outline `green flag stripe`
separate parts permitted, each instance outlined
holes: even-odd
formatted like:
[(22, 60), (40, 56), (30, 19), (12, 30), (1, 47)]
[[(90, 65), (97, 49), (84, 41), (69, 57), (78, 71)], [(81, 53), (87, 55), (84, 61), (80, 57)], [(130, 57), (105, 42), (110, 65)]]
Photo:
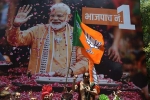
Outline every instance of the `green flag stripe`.
[(79, 16), (77, 10), (75, 13), (74, 23), (73, 36), (73, 46), (78, 46), (83, 47), (83, 46), (79, 39), (82, 32), (82, 30), (80, 26), (81, 20)]

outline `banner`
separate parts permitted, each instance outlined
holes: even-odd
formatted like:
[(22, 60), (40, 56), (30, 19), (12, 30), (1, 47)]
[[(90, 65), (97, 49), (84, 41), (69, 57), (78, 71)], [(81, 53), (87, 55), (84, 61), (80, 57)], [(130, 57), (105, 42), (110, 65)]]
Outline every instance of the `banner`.
[[(116, 83), (119, 87), (119, 82), (132, 82), (137, 87), (141, 89), (145, 88), (148, 84), (146, 65), (145, 54), (143, 50), (143, 39), (139, 5), (140, 6), (139, 0), (74, 0), (66, 0), (54, 2), (51, 0), (15, 0), (11, 1), (7, 0), (2, 0), (0, 3), (1, 4), (0, 9), (0, 73), (2, 76), (6, 74), (11, 75), (17, 74), (20, 75), (28, 73), (29, 76), (36, 76), (35, 82), (59, 82), (57, 83), (73, 82), (73, 76), (78, 74), (77, 82), (82, 80), (83, 73), (88, 72), (89, 59), (84, 56), (81, 51), (81, 47), (73, 46), (73, 35), (74, 19), (75, 11), (78, 11), (80, 17), (82, 22), (92, 29), (102, 34), (104, 39), (104, 53), (101, 59), (100, 64), (95, 64), (93, 72), (94, 74), (95, 83), (101, 85), (111, 85), (115, 86)], [(22, 83), (28, 83), (23, 81)]]

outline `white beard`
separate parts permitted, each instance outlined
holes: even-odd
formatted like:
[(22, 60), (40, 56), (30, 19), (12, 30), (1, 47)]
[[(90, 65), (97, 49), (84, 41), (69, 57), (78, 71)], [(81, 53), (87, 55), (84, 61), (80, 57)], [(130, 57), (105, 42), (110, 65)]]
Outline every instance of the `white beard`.
[(50, 21), (50, 25), (54, 30), (58, 30), (64, 27), (66, 27), (64, 26), (68, 23), (65, 21), (64, 22), (60, 22), (60, 24), (54, 24), (51, 22)]

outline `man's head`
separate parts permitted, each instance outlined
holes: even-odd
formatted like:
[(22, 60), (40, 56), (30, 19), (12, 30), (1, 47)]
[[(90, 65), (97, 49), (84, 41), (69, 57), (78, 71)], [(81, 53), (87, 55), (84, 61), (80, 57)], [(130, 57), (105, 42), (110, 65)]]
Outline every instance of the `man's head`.
[(44, 85), (42, 88), (42, 100), (50, 100), (48, 99), (52, 98), (53, 94), (52, 91), (52, 87), (49, 85)]
[(87, 72), (83, 74), (83, 80), (87, 82), (89, 81), (89, 72), (88, 74)]
[(16, 92), (15, 97), (16, 99), (20, 99), (20, 95), (22, 95), (18, 92)]
[(47, 95), (49, 94), (45, 95), (43, 100), (49, 100), (49, 95)]
[(67, 5), (63, 3), (57, 3), (53, 5), (50, 9), (50, 23), (51, 27), (55, 30), (59, 30), (65, 27), (65, 26), (70, 19), (71, 17), (71, 11), (68, 5)]

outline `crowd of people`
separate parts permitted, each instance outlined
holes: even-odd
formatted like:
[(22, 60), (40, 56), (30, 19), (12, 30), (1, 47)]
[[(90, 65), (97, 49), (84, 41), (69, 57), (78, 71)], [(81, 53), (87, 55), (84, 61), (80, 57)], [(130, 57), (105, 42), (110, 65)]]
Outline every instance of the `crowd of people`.
[[(89, 73), (84, 73), (83, 76), (83, 80), (77, 83), (76, 84), (77, 75), (74, 76), (74, 80), (72, 84), (72, 87), (70, 91), (67, 90), (67, 87), (64, 87), (64, 90), (62, 95), (61, 100), (73, 100), (73, 92), (75, 92), (79, 93), (78, 100), (95, 100), (95, 97), (100, 94), (100, 89), (99, 85), (92, 83), (89, 82)], [(21, 95), (19, 92), (12, 92), (9, 87), (10, 86), (6, 87), (0, 92), (0, 97), (4, 100), (22, 100)], [(41, 92), (41, 100), (53, 100), (56, 98), (53, 99), (53, 87), (49, 85), (43, 85)], [(37, 100), (37, 99), (39, 100), (39, 98), (34, 97), (31, 90), (30, 92), (29, 90), (28, 96), (29, 94), (30, 100)]]

